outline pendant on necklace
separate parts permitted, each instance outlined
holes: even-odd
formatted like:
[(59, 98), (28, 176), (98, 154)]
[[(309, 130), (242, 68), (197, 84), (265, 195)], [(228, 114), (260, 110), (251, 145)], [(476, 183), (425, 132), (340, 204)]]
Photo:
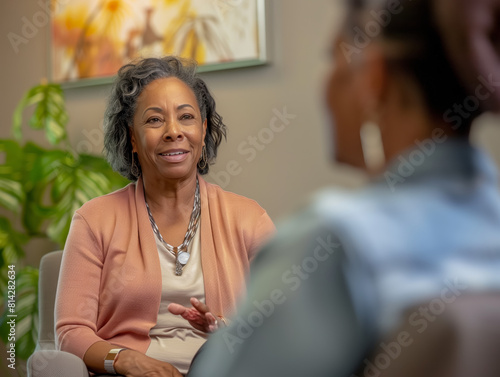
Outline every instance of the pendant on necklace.
[(181, 276), (182, 274), (182, 269), (183, 265), (181, 263), (179, 259), (179, 254), (178, 249), (179, 248), (175, 247), (173, 249), (175, 256), (175, 266), (176, 264), (175, 271), (175, 275), (177, 276)]
[(175, 275), (177, 276), (181, 276), (182, 274), (182, 266), (178, 260), (176, 262)]
[(190, 257), (190, 254), (186, 252), (182, 251), (180, 252), (179, 252), (177, 257), (179, 262), (183, 265), (186, 265)]

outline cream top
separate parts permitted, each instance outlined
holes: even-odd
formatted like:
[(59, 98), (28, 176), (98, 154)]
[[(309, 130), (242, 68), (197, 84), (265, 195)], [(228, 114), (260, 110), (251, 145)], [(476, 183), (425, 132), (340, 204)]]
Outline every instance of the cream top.
[(156, 359), (170, 363), (178, 369), (182, 374), (186, 374), (195, 354), (207, 339), (207, 334), (195, 329), (182, 317), (171, 314), (167, 308), (170, 303), (177, 303), (191, 308), (190, 298), (195, 297), (205, 304), (205, 292), (201, 262), (200, 222), (195, 234), (188, 248), (190, 259), (184, 267), (181, 276), (175, 276), (175, 256), (165, 248), (164, 244), (155, 236), (156, 243), (159, 254), (162, 277), (162, 287), (161, 300), (156, 324), (150, 331), (151, 342), (146, 355)]

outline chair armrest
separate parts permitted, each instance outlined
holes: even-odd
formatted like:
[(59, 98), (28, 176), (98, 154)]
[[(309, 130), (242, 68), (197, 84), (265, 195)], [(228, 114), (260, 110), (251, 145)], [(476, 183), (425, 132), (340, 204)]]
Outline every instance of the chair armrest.
[(33, 353), (28, 360), (27, 367), (28, 377), (52, 377), (56, 376), (61, 377), (89, 377), (89, 373), (84, 362), (79, 357), (67, 352), (55, 350), (40, 350)]

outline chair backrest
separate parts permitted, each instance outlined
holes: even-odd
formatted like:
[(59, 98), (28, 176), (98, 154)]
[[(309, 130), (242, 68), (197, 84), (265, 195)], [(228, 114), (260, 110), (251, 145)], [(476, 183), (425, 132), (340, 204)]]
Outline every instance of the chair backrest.
[(54, 251), (45, 255), (41, 258), (39, 270), (39, 291), (38, 295), (39, 319), (39, 330), (37, 348), (39, 350), (56, 350), (55, 339), (55, 330), (54, 313), (56, 293), (60, 267), (63, 251)]
[(500, 376), (500, 293), (479, 294), (475, 293), (462, 296), (448, 303), (439, 298), (413, 308), (404, 316), (405, 321), (398, 330), (375, 349), (370, 360), (365, 360), (364, 365), (357, 376), (384, 377), (422, 377), (467, 377), (476, 376), (487, 377)]

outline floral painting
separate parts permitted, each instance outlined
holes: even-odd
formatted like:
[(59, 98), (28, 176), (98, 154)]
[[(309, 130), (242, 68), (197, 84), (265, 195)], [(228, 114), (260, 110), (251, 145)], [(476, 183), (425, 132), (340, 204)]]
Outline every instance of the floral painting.
[(154, 56), (175, 55), (195, 59), (201, 68), (215, 69), (260, 63), (265, 59), (263, 7), (264, 0), (78, 0), (64, 1), (52, 0), (53, 12), (51, 23), (51, 80), (61, 83), (112, 77), (122, 65), (136, 58)]

